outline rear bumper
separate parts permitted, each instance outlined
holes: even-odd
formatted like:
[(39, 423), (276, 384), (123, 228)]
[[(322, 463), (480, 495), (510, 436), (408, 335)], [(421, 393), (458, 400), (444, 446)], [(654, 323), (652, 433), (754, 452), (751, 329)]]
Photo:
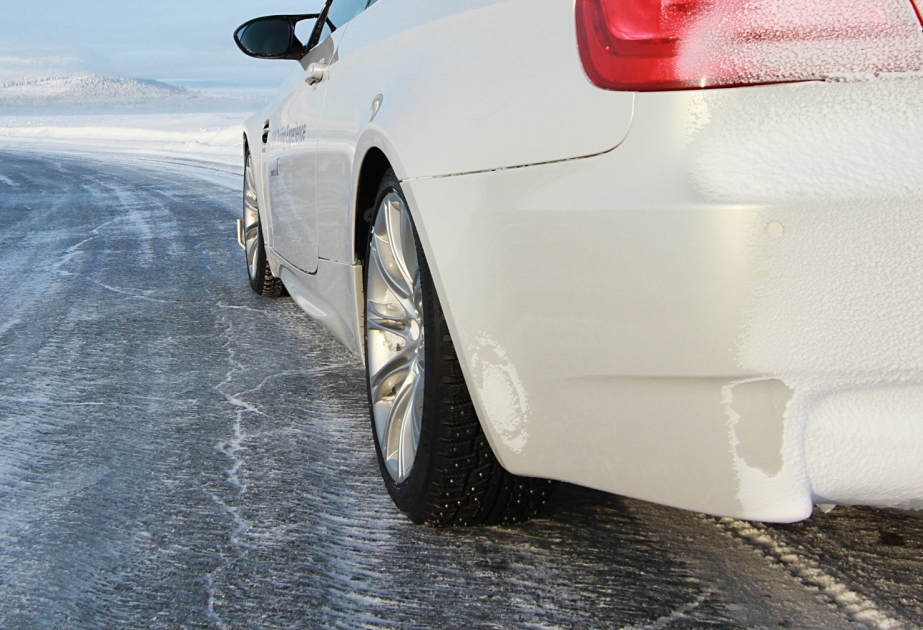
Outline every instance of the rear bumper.
[(503, 464), (515, 473), (555, 478), (688, 509), (751, 519), (790, 521), (808, 517), (814, 500), (923, 508), (923, 365), (923, 119), (923, 82), (916, 79), (844, 84), (802, 84), (710, 91), (638, 95), (633, 127), (622, 146), (597, 158), (468, 176), (406, 181), (405, 185), (484, 429)]

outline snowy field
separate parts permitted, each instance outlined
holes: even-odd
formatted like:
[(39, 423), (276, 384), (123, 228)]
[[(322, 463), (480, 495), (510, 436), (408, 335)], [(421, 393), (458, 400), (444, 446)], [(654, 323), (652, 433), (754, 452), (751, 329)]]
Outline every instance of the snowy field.
[(192, 173), (226, 187), (240, 188), (242, 173), (242, 123), (249, 114), (245, 112), (227, 113), (192, 113), (73, 115), (28, 115), (0, 116), (0, 144), (6, 148), (31, 153), (79, 155), (96, 160), (143, 164), (146, 168), (175, 169)]

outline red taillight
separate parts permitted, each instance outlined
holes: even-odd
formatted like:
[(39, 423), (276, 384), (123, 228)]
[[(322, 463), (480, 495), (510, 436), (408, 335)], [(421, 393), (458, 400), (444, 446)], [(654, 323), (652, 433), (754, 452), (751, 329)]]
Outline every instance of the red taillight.
[(861, 74), (923, 71), (923, 35), (918, 10), (909, 0), (576, 0), (578, 42), (584, 67), (593, 84), (612, 90), (664, 90), (826, 79)]

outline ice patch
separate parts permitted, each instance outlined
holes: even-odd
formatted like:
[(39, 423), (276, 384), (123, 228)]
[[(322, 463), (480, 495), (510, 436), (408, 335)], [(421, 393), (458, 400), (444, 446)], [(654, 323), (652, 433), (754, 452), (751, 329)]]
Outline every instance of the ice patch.
[(626, 626), (622, 630), (659, 630), (674, 627), (679, 622), (690, 619), (690, 614), (703, 605), (714, 593), (710, 590), (706, 590), (699, 594), (694, 601), (687, 604), (674, 611), (669, 615), (660, 618), (651, 623), (640, 625)]
[(529, 435), (526, 427), (530, 413), (528, 399), (517, 371), (503, 348), (487, 335), (478, 337), (476, 343), (468, 345), (470, 361), (475, 377), (475, 387), (487, 417), (487, 421), (507, 449), (517, 455), (523, 455), (527, 446)]
[(21, 320), (16, 318), (11, 318), (0, 325), (0, 339), (12, 328), (21, 322)]
[(66, 249), (63, 253), (59, 261), (53, 264), (51, 268), (55, 273), (66, 276), (72, 275), (71, 273), (61, 268), (69, 263), (75, 257), (83, 253), (81, 249), (83, 245), (95, 239), (96, 235), (86, 239)]

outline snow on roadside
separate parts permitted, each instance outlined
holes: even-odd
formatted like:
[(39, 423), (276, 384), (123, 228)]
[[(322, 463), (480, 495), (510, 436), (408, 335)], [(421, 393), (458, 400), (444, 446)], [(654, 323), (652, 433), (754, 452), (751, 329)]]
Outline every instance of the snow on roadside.
[(242, 175), (242, 124), (248, 113), (186, 114), (34, 116), (0, 116), (0, 147), (22, 151), (86, 156), (97, 160), (135, 163), (162, 170), (180, 170), (232, 188), (239, 188)]

